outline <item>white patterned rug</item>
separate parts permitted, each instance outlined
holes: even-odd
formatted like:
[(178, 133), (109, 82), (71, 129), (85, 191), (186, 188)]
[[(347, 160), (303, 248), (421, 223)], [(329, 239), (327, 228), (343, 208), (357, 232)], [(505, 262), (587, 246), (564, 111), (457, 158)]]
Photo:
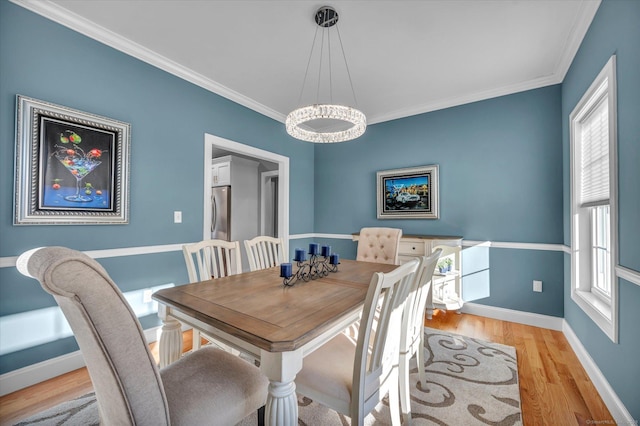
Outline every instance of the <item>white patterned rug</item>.
[[(522, 420), (517, 368), (516, 353), (513, 347), (484, 341), (425, 327), (426, 339), (426, 367), (428, 382), (425, 387), (418, 384), (417, 367), (411, 370), (412, 417), (414, 425), (498, 425), (522, 425)], [(86, 426), (99, 424), (97, 405), (92, 393), (65, 403), (20, 422), (16, 425), (44, 425)], [(324, 407), (306, 398), (299, 397), (299, 425), (317, 426), (350, 425), (350, 419)], [(388, 404), (385, 399), (365, 420), (366, 425), (390, 425)], [(255, 414), (241, 422), (241, 426), (257, 424)]]

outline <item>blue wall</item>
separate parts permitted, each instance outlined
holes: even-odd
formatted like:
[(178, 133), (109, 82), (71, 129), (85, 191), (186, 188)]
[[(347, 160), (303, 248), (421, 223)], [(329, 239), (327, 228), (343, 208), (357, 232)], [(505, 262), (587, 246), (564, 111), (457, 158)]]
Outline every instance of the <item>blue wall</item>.
[[(458, 234), (469, 240), (569, 245), (568, 114), (611, 54), (618, 53), (620, 213), (620, 265), (640, 271), (640, 166), (640, 48), (640, 1), (604, 1), (562, 86), (553, 86), (370, 126), (363, 138), (342, 144), (313, 146), (288, 138), (283, 125), (5, 1), (0, 0), (0, 257), (10, 257), (37, 246), (57, 244), (87, 250), (184, 243), (201, 239), (204, 132), (291, 157), (291, 234), (311, 233), (350, 234), (365, 226), (398, 226), (407, 234)], [(131, 166), (131, 221), (127, 226), (12, 226), (15, 95), (20, 94), (132, 123)], [(573, 303), (568, 294), (570, 280), (566, 255), (555, 251), (473, 247), (464, 249), (464, 293), (477, 303), (566, 318), (635, 419), (640, 417), (636, 379), (640, 374), (635, 358), (639, 352), (640, 287), (620, 279), (620, 343), (614, 346)], [(429, 164), (440, 165), (440, 220), (376, 220), (375, 172)], [(100, 260), (123, 290), (127, 291), (170, 282), (181, 283), (187, 280), (180, 253), (176, 252)], [(0, 317), (55, 305), (34, 280), (21, 277), (14, 268), (0, 268)], [(75, 342), (70, 338), (0, 357), (0, 374), (75, 350)], [(355, 244), (347, 239), (321, 239), (347, 258), (355, 257)], [(533, 279), (544, 281), (544, 293), (531, 292)], [(183, 224), (172, 224), (173, 210), (183, 210)], [(304, 247), (309, 240), (299, 240), (291, 245)]]
[[(564, 241), (567, 246), (571, 241), (570, 227), (569, 144), (569, 115), (612, 54), (617, 54), (618, 168), (619, 224), (619, 265), (640, 272), (640, 166), (640, 47), (640, 2), (629, 0), (604, 0), (601, 5), (562, 85), (563, 154), (564, 222)], [(640, 349), (640, 286), (619, 278), (619, 344), (613, 344), (570, 298), (571, 279), (569, 271), (565, 276), (564, 317), (634, 418), (640, 419), (640, 387), (637, 382), (640, 377), (640, 365), (637, 360)], [(565, 268), (570, 271), (570, 257), (565, 255)]]
[[(402, 228), (405, 234), (460, 235), (466, 240), (562, 244), (562, 195), (561, 87), (557, 85), (370, 126), (362, 138), (335, 146), (320, 145), (316, 149), (315, 176), (315, 232), (350, 234), (365, 226), (389, 226)], [(465, 300), (511, 309), (562, 317), (563, 256), (561, 252), (475, 248), (464, 250), (463, 285)], [(376, 220), (376, 171), (418, 166), (439, 164), (440, 220)], [(543, 293), (532, 293), (532, 280), (543, 280)]]
[[(290, 157), (291, 197), (298, 201), (290, 206), (290, 232), (295, 233), (313, 232), (313, 180), (314, 146), (291, 139), (286, 133), (282, 124), (86, 37), (4, 0), (0, 1), (0, 257), (16, 256), (30, 248), (48, 245), (61, 245), (80, 250), (93, 250), (183, 243), (202, 240), (202, 214), (204, 133), (208, 133)], [(130, 225), (101, 226), (12, 226), (15, 137), (15, 101), (16, 93), (131, 123)], [(188, 282), (181, 252), (111, 258), (100, 260), (122, 289), (128, 291), (171, 282), (178, 284)], [(0, 268), (0, 317), (55, 305), (53, 298), (44, 292), (36, 281), (20, 276), (14, 268)], [(75, 344), (60, 341), (27, 351), (19, 356), (0, 356), (0, 374), (76, 349)], [(183, 224), (173, 224), (173, 210), (183, 211)]]

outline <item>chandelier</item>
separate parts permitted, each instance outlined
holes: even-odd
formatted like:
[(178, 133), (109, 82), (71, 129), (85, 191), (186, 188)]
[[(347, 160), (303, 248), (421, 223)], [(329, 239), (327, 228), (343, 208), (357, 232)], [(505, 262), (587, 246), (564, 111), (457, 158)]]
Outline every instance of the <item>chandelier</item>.
[[(319, 64), (315, 103), (298, 108), (288, 114), (285, 121), (286, 131), (295, 138), (313, 143), (332, 143), (348, 141), (359, 137), (365, 132), (367, 124), (365, 115), (359, 110), (353, 107), (333, 103), (333, 90), (330, 29), (335, 27), (354, 102), (357, 103), (339, 31), (337, 26), (338, 14), (331, 6), (323, 6), (315, 13), (315, 20), (317, 26), (306, 70), (298, 104), (301, 103), (318, 35), (318, 30), (322, 28)], [(328, 54), (328, 95), (331, 103), (319, 103), (321, 80), (321, 74), (324, 55), (325, 34)]]

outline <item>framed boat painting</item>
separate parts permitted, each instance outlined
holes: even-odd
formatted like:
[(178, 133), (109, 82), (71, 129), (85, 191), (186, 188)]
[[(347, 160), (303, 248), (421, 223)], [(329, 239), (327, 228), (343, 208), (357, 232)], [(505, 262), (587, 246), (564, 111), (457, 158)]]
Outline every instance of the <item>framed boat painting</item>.
[(377, 172), (377, 219), (439, 219), (438, 170), (438, 165), (430, 165), (419, 167), (381, 171)]
[(129, 168), (130, 124), (23, 96), (17, 95), (14, 207), (14, 225), (120, 224), (127, 224), (129, 212)]

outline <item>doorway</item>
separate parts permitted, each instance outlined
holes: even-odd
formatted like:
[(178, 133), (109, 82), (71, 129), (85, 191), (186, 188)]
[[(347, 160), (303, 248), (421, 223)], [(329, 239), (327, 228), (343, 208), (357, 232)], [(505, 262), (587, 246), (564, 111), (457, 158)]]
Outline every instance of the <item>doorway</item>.
[[(269, 214), (261, 215), (261, 232), (266, 231), (268, 227), (267, 222), (272, 223), (271, 227), (276, 236), (282, 238), (284, 243), (285, 258), (288, 258), (289, 232), (289, 158), (281, 155), (205, 133), (204, 144), (204, 194), (203, 203), (204, 207), (203, 234), (203, 239), (211, 239), (210, 225), (206, 220), (211, 214), (211, 195), (212, 169), (211, 164), (213, 153), (219, 150), (238, 155), (258, 161), (266, 161), (276, 165), (278, 169), (268, 171), (262, 174), (260, 181), (263, 185), (268, 177), (273, 207)], [(261, 210), (264, 211), (262, 197), (261, 195)], [(262, 227), (263, 219), (265, 223)]]

